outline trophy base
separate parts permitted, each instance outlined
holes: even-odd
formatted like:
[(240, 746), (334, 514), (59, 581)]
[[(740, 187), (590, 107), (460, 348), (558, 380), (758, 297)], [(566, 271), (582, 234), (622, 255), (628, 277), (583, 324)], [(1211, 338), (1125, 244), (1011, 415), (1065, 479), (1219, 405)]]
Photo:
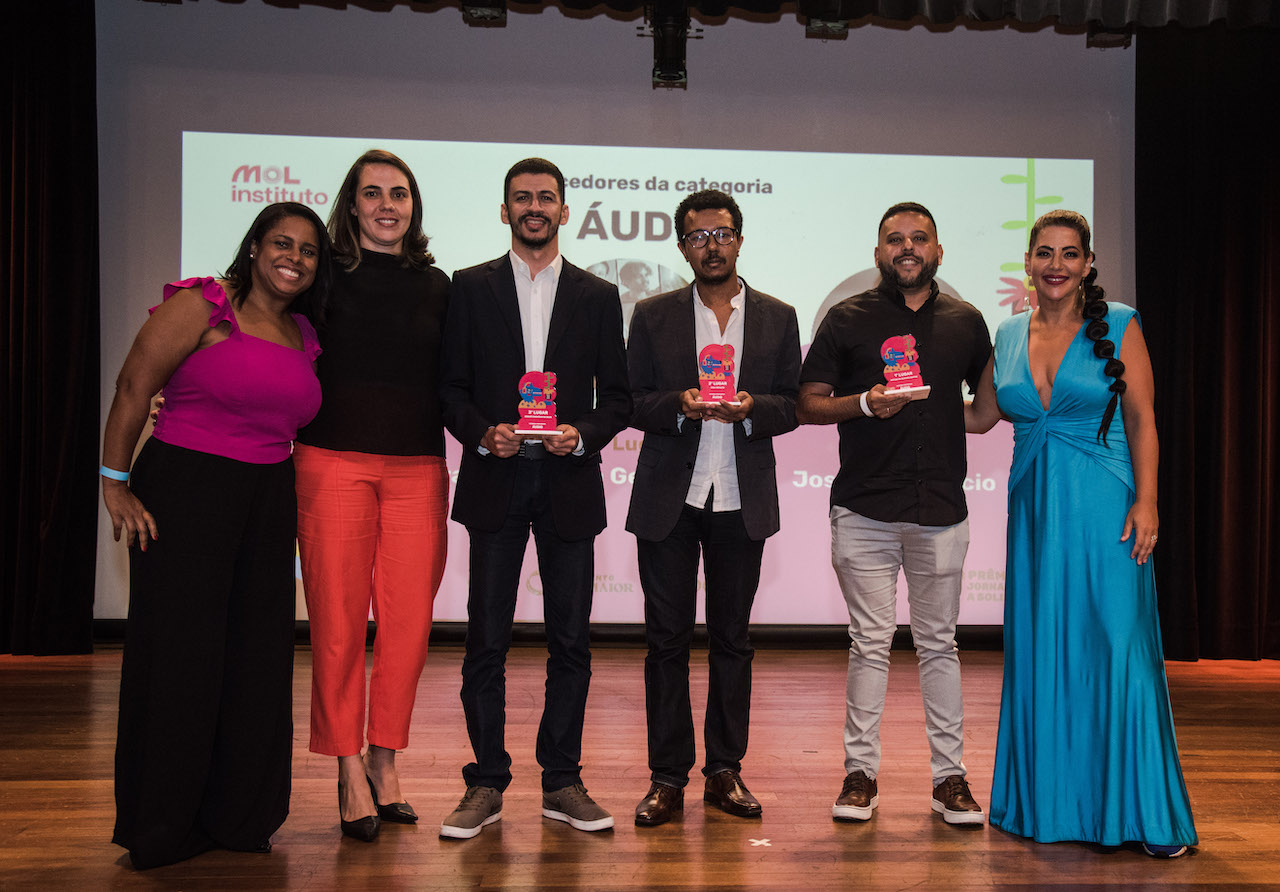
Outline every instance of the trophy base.
[(517, 435), (530, 438), (552, 436), (560, 433), (559, 429), (530, 429), (516, 428), (513, 432)]
[(884, 390), (886, 395), (907, 395), (912, 401), (928, 398), (931, 389), (931, 385), (922, 385), (902, 388), (892, 388)]

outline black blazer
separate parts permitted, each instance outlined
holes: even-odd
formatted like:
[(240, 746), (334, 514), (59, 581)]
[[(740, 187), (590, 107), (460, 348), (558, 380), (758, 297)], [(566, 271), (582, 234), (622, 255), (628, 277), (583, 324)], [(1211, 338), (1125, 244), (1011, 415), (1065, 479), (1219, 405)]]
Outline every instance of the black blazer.
[[(635, 407), (631, 425), (645, 433), (633, 485), (626, 528), (640, 538), (657, 541), (667, 537), (675, 525), (688, 493), (704, 422), (687, 419), (678, 428), (682, 392), (698, 385), (692, 285), (638, 302), (631, 320), (627, 355)], [(743, 518), (749, 538), (756, 540), (767, 538), (780, 528), (774, 452), (771, 438), (796, 429), (795, 403), (799, 386), (800, 352), (796, 312), (791, 306), (746, 286), (742, 354), (735, 359), (739, 374), (736, 389), (750, 393), (754, 401), (749, 438), (741, 422), (734, 424), (734, 444)]]
[[(445, 426), (464, 448), (451, 517), (456, 521), (484, 531), (498, 530), (506, 518), (518, 463), (525, 459), (483, 455), (476, 449), (490, 426), (518, 421), (518, 381), (526, 371), (521, 320), (510, 257), (506, 256), (455, 273), (444, 338), (441, 393)], [(544, 370), (557, 373), (556, 420), (578, 428), (585, 455), (546, 456), (556, 532), (564, 539), (579, 539), (598, 534), (607, 524), (599, 451), (627, 425), (632, 403), (627, 377), (618, 288), (564, 261), (549, 323)]]

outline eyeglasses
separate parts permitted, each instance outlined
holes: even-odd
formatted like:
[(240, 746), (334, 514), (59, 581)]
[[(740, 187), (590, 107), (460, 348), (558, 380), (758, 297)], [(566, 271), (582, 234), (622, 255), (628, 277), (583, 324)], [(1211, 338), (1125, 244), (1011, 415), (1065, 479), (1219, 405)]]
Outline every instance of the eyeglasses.
[(722, 246), (732, 244), (739, 236), (738, 230), (728, 227), (720, 227), (710, 231), (703, 229), (689, 231), (683, 235), (682, 239), (688, 247), (701, 248), (707, 245), (710, 239), (714, 238), (715, 242)]

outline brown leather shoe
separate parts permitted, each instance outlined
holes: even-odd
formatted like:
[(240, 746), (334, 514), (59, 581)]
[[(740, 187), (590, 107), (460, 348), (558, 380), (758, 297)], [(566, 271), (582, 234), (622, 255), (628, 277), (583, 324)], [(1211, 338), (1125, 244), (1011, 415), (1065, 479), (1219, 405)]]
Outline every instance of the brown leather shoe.
[(946, 778), (934, 789), (931, 804), (932, 810), (942, 814), (944, 821), (950, 824), (981, 824), (985, 821), (983, 811), (972, 796), (965, 778), (959, 775), (954, 775)]
[(840, 794), (832, 808), (833, 819), (840, 821), (864, 821), (869, 820), (878, 804), (878, 790), (876, 780), (871, 778), (863, 771), (858, 771), (847, 774)]
[(704, 797), (704, 801), (732, 815), (742, 817), (761, 817), (762, 808), (758, 800), (751, 794), (742, 781), (739, 772), (732, 769), (718, 772), (706, 778)]
[(664, 824), (683, 812), (683, 789), (654, 781), (647, 795), (637, 806), (635, 812), (635, 825), (640, 826), (655, 826)]

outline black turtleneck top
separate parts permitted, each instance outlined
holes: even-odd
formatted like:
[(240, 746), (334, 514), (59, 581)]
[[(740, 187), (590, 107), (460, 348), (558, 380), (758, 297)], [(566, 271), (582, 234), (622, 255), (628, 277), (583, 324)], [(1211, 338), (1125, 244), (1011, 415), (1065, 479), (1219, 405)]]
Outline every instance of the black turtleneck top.
[(441, 342), (450, 289), (449, 278), (434, 265), (422, 271), (401, 265), (398, 256), (365, 250), (360, 264), (352, 271), (336, 270), (325, 324), (319, 333), (323, 352), (316, 365), (323, 396), (321, 408), (314, 420), (297, 434), (299, 442), (326, 449), (389, 455), (445, 455), (439, 391)]

